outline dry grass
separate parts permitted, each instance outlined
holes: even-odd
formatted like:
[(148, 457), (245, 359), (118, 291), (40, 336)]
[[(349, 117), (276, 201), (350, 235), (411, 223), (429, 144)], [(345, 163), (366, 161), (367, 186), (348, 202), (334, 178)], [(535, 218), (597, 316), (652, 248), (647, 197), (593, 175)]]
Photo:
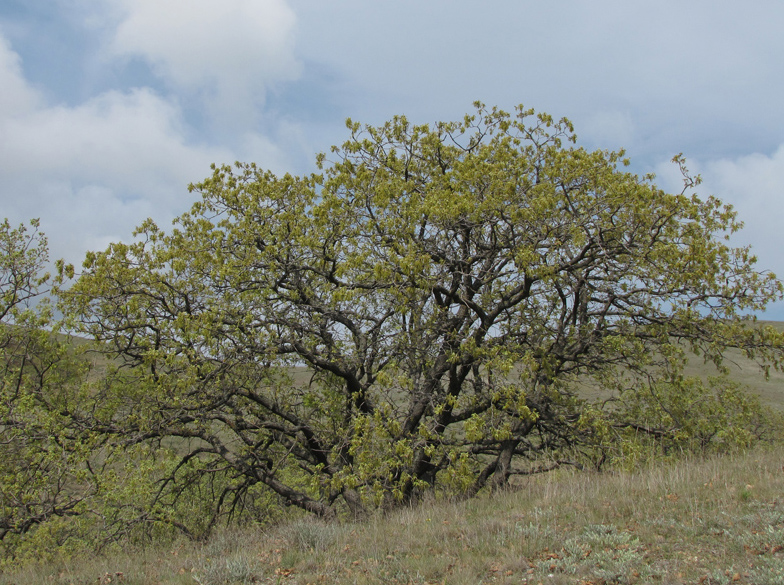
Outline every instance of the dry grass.
[(266, 532), (234, 530), (217, 536), (206, 546), (181, 543), (164, 548), (29, 568), (14, 574), (0, 575), (0, 584), (195, 584), (257, 583), (420, 584), (537, 583), (552, 584), (667, 583), (742, 584), (784, 583), (784, 447), (698, 461), (685, 461), (633, 473), (557, 473), (525, 479), (512, 491), (462, 502), (429, 502), (359, 523), (327, 524), (303, 519)]

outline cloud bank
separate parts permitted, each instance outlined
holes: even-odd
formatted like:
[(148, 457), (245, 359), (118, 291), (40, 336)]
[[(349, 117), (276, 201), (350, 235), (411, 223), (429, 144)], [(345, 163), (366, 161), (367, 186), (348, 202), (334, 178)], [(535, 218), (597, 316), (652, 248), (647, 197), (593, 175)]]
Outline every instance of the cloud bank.
[(109, 47), (115, 56), (136, 56), (148, 61), (163, 80), (180, 90), (197, 92), (204, 97), (212, 115), (224, 122), (254, 121), (258, 108), (264, 104), (266, 91), (271, 87), (297, 78), (302, 70), (294, 54), (294, 32), (296, 20), (294, 13), (283, 0), (223, 0), (219, 3), (209, 0), (121, 0), (122, 16)]
[(17, 223), (33, 217), (42, 217), (42, 227), (49, 237), (54, 254), (78, 263), (86, 250), (104, 246), (110, 241), (127, 239), (135, 226), (150, 215), (165, 222), (188, 208), (190, 200), (186, 190), (187, 183), (208, 175), (210, 162), (233, 162), (235, 154), (225, 148), (189, 143), (177, 103), (143, 88), (127, 92), (106, 92), (75, 107), (45, 104), (43, 99), (22, 77), (19, 57), (0, 36), (0, 83), (4, 89), (0, 103), (0, 174), (3, 178), (2, 193), (4, 215)]

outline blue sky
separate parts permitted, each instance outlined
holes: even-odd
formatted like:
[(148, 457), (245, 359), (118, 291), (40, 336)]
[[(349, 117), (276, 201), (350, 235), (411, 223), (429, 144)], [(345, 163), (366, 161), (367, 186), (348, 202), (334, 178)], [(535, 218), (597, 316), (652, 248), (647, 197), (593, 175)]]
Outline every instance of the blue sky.
[[(784, 3), (774, 0), (745, 3), (710, 0), (639, 2), (618, 1), (436, 0), (2, 0), (0, 16), (0, 215), (16, 223), (39, 216), (54, 255), (79, 264), (87, 250), (103, 249), (110, 241), (128, 240), (134, 227), (150, 216), (164, 226), (193, 203), (186, 185), (208, 176), (210, 162), (253, 161), (276, 172), (309, 173), (316, 154), (345, 139), (345, 117), (376, 125), (400, 113), (419, 123), (461, 118), (477, 99), (509, 110), (519, 103), (574, 121), (580, 144), (590, 148), (626, 148), (636, 172), (656, 172), (662, 188), (680, 190), (677, 170), (668, 160), (683, 151), (692, 170), (703, 175), (702, 195), (713, 194), (734, 205), (747, 226), (734, 242), (755, 247), (760, 267), (784, 276), (784, 231), (780, 212), (784, 182), (784, 34)], [(783, 302), (770, 308), (766, 318), (784, 319)]]

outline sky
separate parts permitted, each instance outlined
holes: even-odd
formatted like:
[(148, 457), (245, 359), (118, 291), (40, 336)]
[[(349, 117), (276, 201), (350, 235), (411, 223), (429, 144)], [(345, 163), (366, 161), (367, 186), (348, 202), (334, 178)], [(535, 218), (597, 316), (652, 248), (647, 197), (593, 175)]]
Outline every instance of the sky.
[[(780, 0), (728, 1), (517, 0), (167, 0), (1, 0), (0, 5), (0, 215), (15, 224), (39, 217), (53, 256), (80, 265), (87, 250), (103, 250), (111, 241), (129, 241), (134, 228), (150, 216), (163, 227), (194, 203), (186, 185), (210, 176), (210, 163), (253, 162), (276, 173), (315, 171), (315, 155), (346, 139), (345, 118), (377, 125), (400, 113), (417, 123), (462, 119), (476, 100), (510, 111), (519, 104), (574, 121), (579, 144), (587, 148), (626, 149), (635, 173), (656, 172), (659, 186), (678, 193), (682, 185), (671, 157), (683, 152), (691, 172), (702, 174), (701, 196), (713, 195), (734, 206), (746, 227), (732, 241), (737, 245), (753, 245), (760, 268), (784, 276), (784, 231), (780, 212), (784, 185), (784, 4)], [(763, 318), (784, 320), (784, 303), (773, 304)]]

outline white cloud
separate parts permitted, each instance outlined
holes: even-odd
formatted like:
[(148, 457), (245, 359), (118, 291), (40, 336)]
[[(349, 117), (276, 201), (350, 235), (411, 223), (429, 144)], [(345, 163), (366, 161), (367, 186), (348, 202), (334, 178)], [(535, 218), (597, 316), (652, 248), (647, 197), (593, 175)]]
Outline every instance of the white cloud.
[[(780, 276), (784, 277), (784, 231), (780, 229), (780, 212), (784, 179), (784, 143), (770, 155), (755, 153), (734, 158), (725, 158), (701, 161), (687, 160), (691, 174), (702, 176), (703, 182), (696, 190), (702, 195), (713, 195), (734, 207), (745, 226), (736, 237), (738, 244), (750, 244), (759, 252), (761, 268), (773, 269)], [(676, 165), (663, 163), (657, 166), (658, 183), (671, 191), (681, 191), (682, 181)], [(761, 261), (764, 257), (768, 261), (767, 265)]]
[(217, 155), (230, 156), (224, 152), (194, 148), (184, 144), (179, 112), (175, 104), (158, 96), (148, 89), (140, 89), (127, 93), (109, 91), (73, 108), (60, 106), (39, 109), (24, 115), (5, 119), (0, 164), (5, 173), (28, 173), (45, 171), (48, 178), (67, 179), (79, 183), (109, 183), (126, 191), (142, 193), (152, 184), (162, 181), (182, 180), (183, 169), (203, 165)]
[[(743, 240), (747, 241), (764, 256), (766, 260), (776, 265), (775, 270), (780, 277), (784, 277), (784, 232), (781, 228), (781, 210), (784, 180), (784, 145), (781, 145), (772, 155), (756, 153), (732, 159), (720, 159), (704, 163), (705, 188), (722, 199), (733, 204), (745, 226), (740, 235)], [(775, 268), (763, 265), (762, 268)]]
[[(744, 228), (733, 236), (733, 244), (738, 245), (750, 245), (758, 260), (757, 269), (773, 271), (779, 279), (784, 278), (784, 233), (781, 227), (782, 186), (784, 182), (784, 143), (770, 155), (755, 153), (734, 158), (725, 158), (702, 161), (687, 161), (691, 172), (702, 176), (703, 182), (696, 191), (703, 196), (712, 195), (733, 206), (738, 213), (738, 217), (744, 224)], [(657, 168), (658, 185), (673, 191), (680, 191), (682, 184), (676, 165), (662, 163)], [(784, 319), (784, 303), (779, 302), (770, 308), (767, 318)]]
[(24, 113), (32, 110), (38, 105), (39, 97), (27, 84), (22, 77), (21, 60), (18, 54), (13, 51), (6, 39), (0, 36), (0, 89), (0, 118)]
[(295, 14), (283, 0), (137, 0), (119, 0), (125, 13), (110, 44), (114, 55), (140, 56), (152, 64), (155, 71), (167, 82), (186, 90), (196, 90), (205, 95), (212, 110), (222, 118), (252, 117), (253, 106), (263, 104), (265, 92), (272, 85), (294, 79), (299, 75), (300, 66), (294, 55)]
[[(106, 92), (75, 107), (48, 106), (22, 75), (18, 57), (0, 36), (0, 82), (11, 91), (1, 92), (0, 111), (0, 204), (6, 217), (17, 223), (39, 216), (49, 238), (53, 256), (79, 263), (85, 251), (112, 241), (129, 238), (134, 227), (150, 215), (164, 224), (190, 207), (192, 196), (186, 190), (188, 182), (201, 180), (210, 173), (209, 163), (232, 162), (237, 156), (228, 149), (189, 143), (179, 107), (175, 101), (163, 98), (148, 89), (139, 89), (129, 92)], [(274, 158), (275, 150), (268, 145), (269, 156)]]

